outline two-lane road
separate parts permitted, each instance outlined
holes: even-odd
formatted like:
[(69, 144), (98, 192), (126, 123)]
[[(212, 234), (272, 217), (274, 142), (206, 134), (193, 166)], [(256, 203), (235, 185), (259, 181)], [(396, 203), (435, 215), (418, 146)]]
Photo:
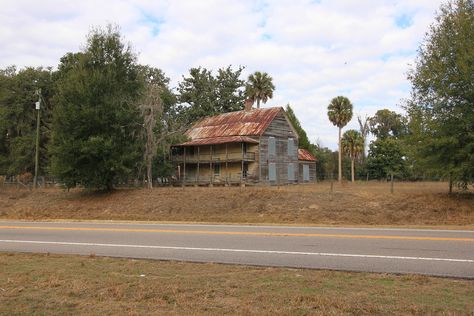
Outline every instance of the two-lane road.
[(6, 251), (77, 254), (141, 258), (274, 266), (396, 273), (415, 273), (470, 278), (474, 278), (474, 230), (433, 230), (411, 229), (356, 228), (271, 226), (163, 224), (106, 223), (70, 222), (28, 222), (0, 221), (0, 251)]

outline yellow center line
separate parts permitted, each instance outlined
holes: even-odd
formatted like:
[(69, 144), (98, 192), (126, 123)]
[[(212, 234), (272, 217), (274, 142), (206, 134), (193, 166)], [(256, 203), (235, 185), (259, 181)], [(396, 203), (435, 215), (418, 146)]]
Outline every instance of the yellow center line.
[(184, 230), (166, 229), (147, 229), (125, 228), (104, 228), (82, 227), (56, 227), (34, 226), (0, 226), (0, 229), (17, 229), (40, 230), (65, 231), (93, 231), (116, 232), (128, 232), (151, 233), (197, 234), (210, 235), (239, 235), (262, 236), (291, 237), (314, 237), (337, 238), (370, 239), (384, 239), (407, 240), (443, 241), (453, 241), (474, 242), (474, 238), (437, 237), (409, 236), (383, 235), (366, 235), (344, 234), (333, 234), (311, 233), (289, 233), (267, 232), (247, 232), (225, 231)]

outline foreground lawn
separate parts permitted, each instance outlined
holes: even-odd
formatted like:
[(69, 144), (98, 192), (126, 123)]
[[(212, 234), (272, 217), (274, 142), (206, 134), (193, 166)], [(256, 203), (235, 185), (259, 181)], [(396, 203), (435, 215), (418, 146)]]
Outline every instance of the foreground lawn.
[(110, 193), (87, 193), (78, 189), (67, 192), (59, 188), (32, 190), (0, 187), (0, 219), (22, 219), (33, 220), (74, 219), (166, 221), (178, 221), (236, 223), (267, 223), (333, 225), (474, 225), (474, 192), (459, 193), (448, 196), (447, 191), (448, 187), (447, 183), (434, 182), (418, 183), (395, 183), (394, 194), (390, 194), (390, 184), (385, 182), (355, 183), (334, 184), (332, 194), (329, 182), (307, 185), (296, 185), (276, 187), (202, 187), (139, 189), (120, 189)]
[(474, 282), (469, 280), (458, 280), (419, 276), (405, 276), (292, 269), (251, 267), (213, 264), (202, 264), (108, 258), (72, 256), (0, 253), (0, 315), (44, 314), (48, 315), (85, 314), (91, 315), (142, 314), (199, 314), (203, 315), (240, 314), (276, 314), (295, 315), (318, 314), (430, 314), (471, 315), (474, 310)]

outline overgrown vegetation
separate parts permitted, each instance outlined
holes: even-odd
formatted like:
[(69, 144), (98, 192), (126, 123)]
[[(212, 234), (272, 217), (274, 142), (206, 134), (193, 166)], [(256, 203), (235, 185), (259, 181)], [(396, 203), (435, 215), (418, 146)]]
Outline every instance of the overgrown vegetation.
[[(0, 70), (0, 176), (31, 180), (34, 168), (36, 115), (33, 105), (38, 99), (37, 92), (41, 91), (40, 175), (53, 176), (68, 187), (80, 186), (95, 189), (110, 189), (119, 183), (154, 179), (171, 177), (173, 172), (169, 157), (169, 145), (184, 140), (183, 131), (196, 120), (206, 116), (243, 109), (245, 99), (256, 102), (258, 107), (272, 97), (275, 89), (272, 79), (267, 73), (258, 71), (250, 75), (246, 81), (241, 78), (244, 67), (233, 68), (229, 66), (220, 68), (216, 72), (202, 67), (192, 68), (174, 90), (164, 72), (158, 68), (138, 64), (134, 52), (124, 42), (117, 27), (109, 26), (105, 29), (95, 29), (90, 33), (83, 51), (66, 53), (61, 59), (57, 71), (50, 68), (27, 68), (18, 70), (13, 66)], [(317, 171), (319, 179), (333, 179), (335, 173), (346, 178), (387, 180), (391, 177), (406, 180), (449, 180), (450, 193), (454, 184), (465, 189), (474, 182), (474, 44), (474, 2), (467, 0), (451, 0), (442, 5), (418, 52), (418, 57), (408, 77), (412, 84), (412, 96), (404, 103), (405, 115), (386, 109), (380, 109), (372, 117), (358, 118), (364, 150), (359, 154), (354, 146), (341, 146), (342, 129), (352, 118), (352, 104), (345, 96), (332, 99), (328, 109), (329, 118), (339, 129), (339, 149), (334, 151), (310, 140), (289, 104), (285, 109), (299, 136), (299, 145), (313, 153), (318, 158)], [(369, 133), (376, 137), (370, 144), (365, 144)], [(150, 103), (150, 91), (156, 91), (156, 98)], [(364, 149), (369, 146), (367, 158)]]
[(454, 181), (465, 189), (470, 184), (474, 183), (474, 44), (474, 2), (470, 0), (455, 0), (442, 5), (435, 22), (430, 28), (423, 43), (420, 47), (418, 57), (414, 67), (408, 75), (413, 87), (411, 99), (406, 106), (410, 121), (410, 136), (407, 141), (409, 145), (417, 148), (411, 150), (414, 160), (419, 160), (422, 166), (436, 171), (450, 179), (450, 192)]
[[(104, 29), (98, 27), (90, 32), (83, 51), (66, 53), (61, 59), (56, 72), (49, 68), (26, 68), (18, 71), (14, 66), (0, 70), (0, 175), (29, 181), (33, 172), (36, 134), (36, 113), (33, 106), (38, 97), (36, 92), (41, 90), (40, 175), (52, 176), (68, 188), (79, 186), (90, 189), (109, 190), (119, 183), (147, 180), (148, 185), (152, 185), (152, 179), (172, 177), (173, 172), (169, 157), (170, 144), (186, 140), (183, 133), (188, 126), (202, 117), (242, 109), (245, 98), (245, 90), (252, 86), (240, 79), (243, 67), (234, 69), (230, 66), (218, 70), (216, 75), (206, 68), (192, 68), (188, 76), (183, 78), (175, 94), (169, 84), (169, 80), (162, 70), (137, 63), (135, 52), (124, 41), (117, 26), (109, 25)], [(257, 97), (257, 102), (266, 101), (267, 91)]]
[(52, 173), (69, 188), (79, 184), (90, 189), (104, 189), (111, 190), (118, 179), (131, 174), (137, 161), (141, 160), (139, 155), (141, 142), (139, 135), (139, 129), (142, 125), (137, 105), (144, 84), (140, 78), (135, 56), (127, 46), (123, 44), (118, 31), (110, 26), (105, 30), (95, 30), (89, 35), (85, 49), (70, 59), (63, 59), (58, 76), (53, 123), (51, 148), (52, 164)]

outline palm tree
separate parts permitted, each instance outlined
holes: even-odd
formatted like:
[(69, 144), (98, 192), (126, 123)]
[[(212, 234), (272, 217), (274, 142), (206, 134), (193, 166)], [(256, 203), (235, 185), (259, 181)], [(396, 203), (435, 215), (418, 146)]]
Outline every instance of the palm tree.
[(342, 146), (344, 153), (350, 157), (351, 161), (351, 181), (354, 182), (355, 180), (355, 161), (362, 153), (364, 149), (364, 141), (363, 137), (361, 133), (355, 130), (349, 130), (344, 133), (342, 140)]
[(342, 96), (338, 96), (332, 99), (328, 107), (328, 115), (329, 119), (333, 124), (339, 128), (339, 135), (338, 140), (339, 146), (338, 161), (338, 181), (341, 182), (342, 180), (342, 176), (341, 149), (341, 132), (343, 127), (350, 121), (352, 117), (352, 113), (353, 105), (347, 97)]
[(256, 71), (255, 73), (250, 75), (247, 82), (246, 86), (245, 91), (246, 96), (253, 101), (257, 101), (257, 108), (260, 108), (260, 100), (264, 103), (273, 97), (273, 91), (276, 89), (272, 82), (272, 78), (265, 72)]

